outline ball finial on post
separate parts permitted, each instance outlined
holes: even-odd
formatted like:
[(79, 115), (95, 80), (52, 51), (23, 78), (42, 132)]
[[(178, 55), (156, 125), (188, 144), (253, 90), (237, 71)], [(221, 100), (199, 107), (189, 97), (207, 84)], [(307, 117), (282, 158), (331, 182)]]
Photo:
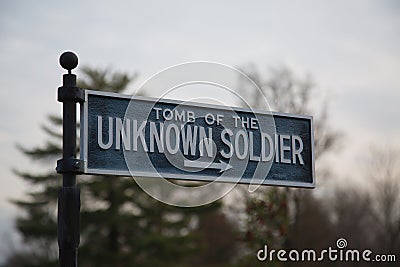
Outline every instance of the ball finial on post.
[(67, 70), (68, 70), (68, 73), (71, 74), (71, 70), (77, 67), (78, 63), (78, 58), (76, 54), (72, 52), (68, 51), (69, 52), (64, 52), (60, 57), (59, 62), (62, 67)]

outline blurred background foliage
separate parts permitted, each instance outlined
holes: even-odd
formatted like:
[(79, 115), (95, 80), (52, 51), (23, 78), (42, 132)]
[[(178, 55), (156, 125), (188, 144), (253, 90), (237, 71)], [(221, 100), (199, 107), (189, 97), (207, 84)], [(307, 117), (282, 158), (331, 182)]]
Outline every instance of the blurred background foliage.
[[(290, 262), (259, 262), (255, 255), (266, 243), (270, 249), (313, 249), (317, 251), (335, 246), (338, 238), (345, 238), (351, 248), (370, 249), (375, 253), (395, 254), (400, 261), (400, 196), (399, 155), (397, 151), (379, 147), (370, 152), (371, 160), (367, 167), (359, 171), (364, 174), (365, 189), (352, 186), (339, 186), (326, 190), (328, 180), (333, 179), (329, 164), (319, 164), (325, 154), (334, 153), (343, 137), (329, 124), (328, 107), (329, 99), (316, 94), (317, 88), (310, 77), (296, 77), (290, 69), (283, 67), (263, 73), (254, 67), (242, 70), (262, 89), (258, 91), (245, 88), (239, 93), (255, 108), (266, 108), (261, 100), (264, 95), (270, 100), (271, 108), (275, 111), (314, 115), (315, 152), (317, 171), (317, 190), (275, 187), (264, 187), (250, 194), (244, 186), (238, 186), (231, 195), (217, 202), (198, 208), (179, 208), (166, 205), (151, 198), (129, 178), (105, 176), (79, 176), (78, 181), (81, 191), (81, 242), (79, 250), (79, 266), (207, 266), (211, 267), (238, 266), (291, 266)], [(61, 157), (62, 117), (50, 115), (42, 128), (49, 138), (33, 149), (18, 148), (26, 156), (43, 164), (43, 173), (33, 173), (28, 169), (15, 169), (15, 173), (31, 185), (25, 198), (11, 200), (21, 211), (14, 224), (22, 237), (25, 247), (13, 250), (4, 266), (57, 266), (58, 255), (56, 221), (57, 193), (62, 179), (53, 169), (54, 162)], [(137, 76), (104, 69), (84, 67), (81, 71), (78, 86), (83, 88), (122, 93)], [(317, 263), (303, 262), (292, 264), (298, 266), (343, 266), (341, 262), (324, 261)], [(347, 265), (374, 266), (364, 262), (354, 263)], [(397, 266), (394, 262), (379, 266)]]

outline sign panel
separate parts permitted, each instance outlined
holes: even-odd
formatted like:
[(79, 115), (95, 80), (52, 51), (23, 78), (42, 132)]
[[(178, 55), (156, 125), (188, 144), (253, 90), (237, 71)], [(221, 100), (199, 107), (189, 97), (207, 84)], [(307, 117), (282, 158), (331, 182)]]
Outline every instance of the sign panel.
[(86, 90), (85, 100), (81, 114), (81, 158), (85, 163), (84, 172), (88, 174), (103, 174), (148, 177), (160, 177), (186, 180), (231, 182), (315, 188), (314, 173), (313, 129), (312, 116), (286, 114), (187, 102), (139, 97)]

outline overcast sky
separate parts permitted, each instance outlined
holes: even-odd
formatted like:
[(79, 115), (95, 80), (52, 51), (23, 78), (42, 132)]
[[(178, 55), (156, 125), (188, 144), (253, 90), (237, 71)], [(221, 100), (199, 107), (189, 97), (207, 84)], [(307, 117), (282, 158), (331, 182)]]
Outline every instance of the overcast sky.
[(395, 146), (400, 144), (400, 1), (240, 1), (187, 1), (66, 1), (4, 1), (0, 1), (0, 143), (1, 147), (0, 162), (0, 223), (5, 222), (8, 228), (15, 210), (6, 200), (10, 198), (22, 196), (28, 189), (26, 184), (12, 174), (11, 168), (40, 171), (40, 165), (26, 159), (15, 149), (15, 143), (30, 147), (43, 143), (45, 136), (39, 128), (47, 114), (60, 113), (61, 105), (56, 102), (56, 89), (61, 83), (62, 70), (58, 63), (59, 55), (66, 50), (73, 50), (79, 55), (80, 65), (107, 67), (131, 73), (139, 72), (139, 78), (129, 90), (134, 90), (138, 83), (164, 68), (178, 63), (196, 60), (214, 61), (238, 67), (254, 64), (262, 71), (281, 66), (288, 66), (300, 77), (311, 74), (318, 87), (318, 92), (331, 96), (332, 100), (329, 110), (332, 127), (344, 134), (341, 150), (330, 157), (339, 177), (346, 177), (360, 169), (367, 149), (370, 144)]

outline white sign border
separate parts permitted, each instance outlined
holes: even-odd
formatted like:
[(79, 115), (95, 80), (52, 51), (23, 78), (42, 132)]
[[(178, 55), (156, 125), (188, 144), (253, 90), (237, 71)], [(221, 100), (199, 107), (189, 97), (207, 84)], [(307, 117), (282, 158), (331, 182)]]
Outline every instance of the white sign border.
[[(89, 95), (103, 96), (124, 99), (132, 99), (132, 95), (114, 93), (91, 90), (85, 90), (85, 102), (80, 105), (80, 159), (84, 161), (84, 174), (93, 175), (103, 175), (126, 176), (147, 177), (158, 178), (177, 179), (191, 181), (197, 181), (212, 182), (214, 179), (202, 176), (189, 174), (172, 174), (174, 175), (165, 174), (161, 175), (157, 173), (151, 172), (111, 170), (107, 170), (94, 168), (88, 168), (87, 164), (88, 154), (88, 101)], [(309, 115), (299, 115), (277, 112), (271, 112), (254, 109), (251, 110), (234, 106), (234, 111), (249, 112), (260, 114), (286, 117), (302, 119), (306, 119), (310, 121), (311, 149), (311, 153), (312, 183), (308, 183), (295, 181), (263, 179), (262, 185), (282, 186), (289, 187), (311, 188), (315, 188), (315, 168), (314, 145), (314, 138), (313, 117)], [(198, 107), (227, 110), (222, 106), (210, 104), (190, 102), (185, 102), (185, 105), (192, 105)], [(134, 100), (147, 101), (154, 103), (160, 101), (160, 99), (140, 96), (134, 96)], [(218, 181), (221, 182), (245, 184), (250, 184), (249, 182), (235, 181), (227, 177), (220, 177)], [(162, 99), (162, 103), (173, 104), (182, 104), (183, 101), (167, 99)]]

